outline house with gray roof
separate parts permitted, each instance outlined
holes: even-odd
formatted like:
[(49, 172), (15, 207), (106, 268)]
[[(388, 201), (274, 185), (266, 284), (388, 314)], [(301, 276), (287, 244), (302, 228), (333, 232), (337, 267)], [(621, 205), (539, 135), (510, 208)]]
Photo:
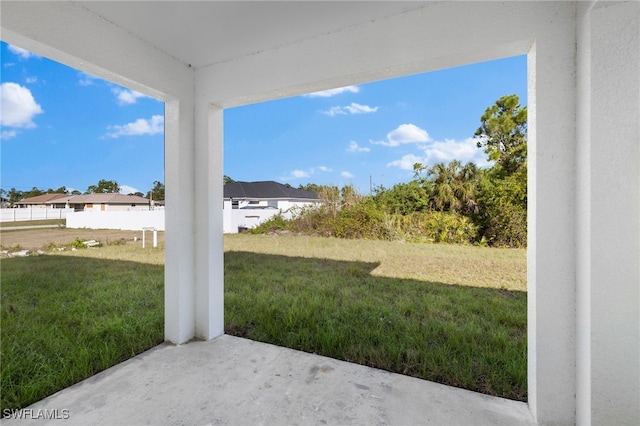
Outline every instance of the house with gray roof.
[(272, 181), (258, 181), (256, 182), (232, 182), (224, 184), (224, 199), (223, 208), (225, 233), (236, 233), (240, 230), (252, 228), (275, 215), (280, 213), (286, 218), (291, 218), (302, 208), (314, 206), (322, 201), (316, 192), (298, 189)]

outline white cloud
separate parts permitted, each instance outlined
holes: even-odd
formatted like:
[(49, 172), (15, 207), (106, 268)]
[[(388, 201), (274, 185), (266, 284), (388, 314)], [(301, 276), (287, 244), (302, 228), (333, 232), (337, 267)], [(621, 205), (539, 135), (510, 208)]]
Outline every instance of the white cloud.
[(108, 127), (109, 132), (105, 135), (112, 138), (117, 138), (121, 136), (155, 135), (164, 132), (164, 117), (160, 115), (155, 115), (148, 119), (137, 119), (136, 121), (123, 125), (114, 125)]
[(481, 167), (485, 167), (493, 164), (486, 160), (486, 155), (482, 149), (478, 148), (474, 138), (468, 138), (462, 141), (457, 141), (448, 139), (444, 141), (435, 142), (427, 147), (424, 152), (425, 153), (424, 162), (430, 165), (440, 162), (447, 163), (455, 159), (459, 160), (463, 164), (470, 161)]
[(423, 158), (420, 157), (413, 154), (409, 154), (402, 157), (401, 159), (393, 161), (387, 164), (388, 167), (398, 167), (404, 170), (413, 170), (413, 165), (416, 163), (423, 162)]
[(126, 195), (135, 193), (140, 192), (142, 193), (142, 191), (141, 191), (136, 188), (126, 185), (121, 185), (120, 188), (120, 194), (124, 194)]
[(339, 88), (330, 89), (322, 91), (315, 92), (304, 95), (306, 97), (330, 97), (347, 92), (356, 93), (360, 90), (358, 86), (352, 86), (348, 86)]
[(112, 93), (116, 95), (119, 105), (126, 105), (135, 104), (138, 98), (148, 97), (147, 96), (139, 92), (132, 90), (117, 88), (113, 88)]
[(78, 73), (78, 84), (81, 86), (90, 86), (95, 84), (95, 80), (99, 79), (98, 78), (90, 74), (81, 71), (79, 72)]
[(370, 148), (366, 147), (360, 147), (357, 142), (353, 141), (351, 141), (348, 148), (347, 147), (347, 152), (370, 152)]
[(279, 178), (283, 181), (289, 181), (297, 179), (308, 178), (315, 174), (319, 172), (323, 172), (328, 173), (334, 170), (330, 168), (325, 166), (319, 166), (317, 167), (313, 167), (306, 170), (297, 169), (290, 172), (288, 176), (283, 177)]
[(17, 136), (17, 132), (14, 130), (2, 130), (0, 135), (0, 139), (5, 140), (7, 140)]
[(386, 165), (390, 167), (398, 167), (404, 170), (413, 170), (413, 165), (419, 162), (426, 166), (432, 166), (437, 163), (442, 162), (446, 164), (453, 160), (457, 160), (464, 164), (468, 162), (473, 162), (479, 167), (487, 167), (493, 164), (486, 160), (486, 156), (482, 149), (477, 147), (475, 138), (468, 138), (462, 141), (451, 140), (437, 141), (430, 144), (424, 149), (422, 157), (412, 154), (405, 155), (401, 159), (393, 161)]
[(31, 52), (25, 49), (9, 44), (8, 45), (8, 49), (13, 53), (18, 56), (19, 56), (23, 59), (27, 59), (33, 56), (38, 56), (36, 55), (35, 55)]
[(38, 80), (39, 79), (35, 76), (31, 76), (33, 77), (27, 77), (25, 81), (26, 81), (27, 84), (32, 84), (37, 82)]
[(426, 131), (413, 124), (402, 124), (387, 134), (387, 141), (369, 141), (373, 144), (375, 144), (392, 147), (396, 147), (402, 144), (413, 143), (421, 143), (430, 142), (431, 138)]
[(31, 128), (36, 126), (32, 120), (38, 114), (42, 113), (43, 109), (36, 102), (30, 90), (16, 83), (7, 82), (0, 85), (1, 108), (0, 113), (0, 125), (5, 126), (23, 128)]
[(373, 113), (377, 111), (379, 107), (371, 107), (367, 105), (363, 105), (355, 103), (351, 103), (350, 105), (344, 106), (336, 106), (332, 107), (328, 110), (322, 112), (322, 113), (330, 116), (341, 115), (356, 114)]
[(346, 112), (343, 111), (342, 107), (338, 106), (333, 106), (335, 107), (332, 107), (328, 110), (322, 111), (322, 113), (329, 116), (342, 115), (346, 115)]
[(294, 178), (306, 178), (310, 176), (310, 174), (302, 170), (295, 170), (291, 172), (291, 177)]
[(354, 114), (371, 113), (378, 111), (378, 107), (371, 107), (367, 105), (363, 105), (355, 103), (352, 103), (348, 106), (344, 107), (350, 114)]
[(345, 178), (350, 179), (355, 177), (356, 176), (347, 171), (343, 171), (342, 173), (341, 171), (341, 177)]

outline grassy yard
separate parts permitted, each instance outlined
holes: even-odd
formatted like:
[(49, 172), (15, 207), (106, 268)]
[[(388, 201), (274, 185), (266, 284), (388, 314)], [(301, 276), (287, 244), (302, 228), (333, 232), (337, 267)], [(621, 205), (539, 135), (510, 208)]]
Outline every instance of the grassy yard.
[(158, 249), (155, 254), (137, 247), (115, 246), (23, 258), (2, 258), (1, 263), (1, 357), (1, 410), (21, 408), (163, 342), (163, 298), (164, 270)]
[[(225, 237), (225, 332), (250, 338), (518, 400), (526, 400), (526, 251), (438, 245), (425, 245), (299, 237), (234, 235)], [(163, 250), (141, 249), (138, 245), (128, 244), (21, 258), (2, 258), (0, 265), (1, 281), (2, 357), (0, 409), (23, 407), (160, 343), (163, 338)]]
[(526, 293), (526, 252), (522, 250), (505, 250), (474, 247), (406, 244), (391, 242), (288, 237), (235, 235), (225, 238), (225, 327), (227, 333), (340, 359), (515, 400), (527, 400)]

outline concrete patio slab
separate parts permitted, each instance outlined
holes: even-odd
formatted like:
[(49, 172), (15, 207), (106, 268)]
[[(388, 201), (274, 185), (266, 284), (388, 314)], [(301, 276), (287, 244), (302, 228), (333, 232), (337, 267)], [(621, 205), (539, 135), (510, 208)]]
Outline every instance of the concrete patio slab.
[[(3, 419), (2, 425), (319, 425), (535, 425), (527, 404), (489, 396), (329, 358), (230, 336), (223, 336), (211, 341), (195, 341), (179, 346), (163, 344), (47, 398), (22, 411), (24, 420)], [(58, 417), (47, 420), (43, 417)]]

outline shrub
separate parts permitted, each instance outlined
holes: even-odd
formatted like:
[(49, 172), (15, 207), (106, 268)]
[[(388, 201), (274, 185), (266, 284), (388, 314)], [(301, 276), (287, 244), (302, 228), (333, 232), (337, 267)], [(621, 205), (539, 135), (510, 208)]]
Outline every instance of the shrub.
[(401, 239), (410, 242), (422, 242), (468, 244), (473, 243), (477, 237), (478, 227), (467, 217), (457, 213), (447, 212), (425, 212), (423, 213), (413, 213), (406, 215), (387, 215), (385, 222), (388, 228), (388, 234), (393, 236), (393, 239)]
[(478, 228), (469, 218), (458, 213), (448, 212), (428, 212), (404, 214), (393, 214), (384, 212), (371, 200), (367, 200), (341, 209), (337, 211), (330, 207), (323, 206), (302, 210), (293, 220), (286, 220), (280, 215), (275, 216), (253, 229), (252, 233), (267, 233), (279, 230), (288, 230), (300, 234), (351, 239), (403, 240), (410, 242), (426, 242), (468, 244), (472, 243), (478, 238)]
[(289, 223), (280, 213), (274, 216), (273, 216), (256, 227), (250, 230), (251, 233), (256, 234), (264, 234), (274, 232), (280, 230), (289, 230)]
[(333, 222), (333, 236), (340, 238), (357, 239), (357, 238), (368, 239), (377, 239), (388, 240), (390, 235), (385, 224), (385, 216), (383, 212), (379, 210), (375, 204), (371, 202), (362, 202), (349, 208), (341, 210)]

